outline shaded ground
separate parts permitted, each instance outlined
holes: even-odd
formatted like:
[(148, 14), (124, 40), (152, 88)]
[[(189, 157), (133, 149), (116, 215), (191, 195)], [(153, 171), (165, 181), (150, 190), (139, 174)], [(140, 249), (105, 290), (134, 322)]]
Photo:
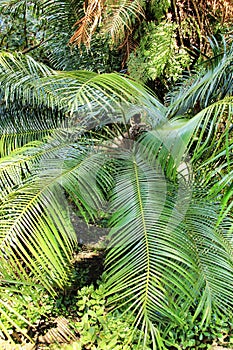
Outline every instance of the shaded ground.
[(93, 250), (98, 249), (103, 249), (106, 245), (106, 237), (109, 231), (109, 229), (95, 225), (88, 224), (80, 217), (75, 209), (76, 208), (71, 207), (70, 210), (70, 218), (76, 232), (79, 244), (82, 248), (84, 245), (86, 250), (90, 249)]
[(88, 285), (92, 283), (95, 285), (97, 280), (100, 278), (104, 270), (104, 266), (103, 266), (105, 254), (106, 241), (106, 237), (109, 231), (107, 228), (103, 228), (96, 225), (87, 224), (77, 213), (76, 211), (71, 208), (70, 213), (71, 220), (75, 230), (78, 239), (80, 251), (75, 254), (73, 262), (74, 263), (74, 267), (77, 273), (84, 274), (83, 278), (85, 278), (86, 282), (85, 284)]

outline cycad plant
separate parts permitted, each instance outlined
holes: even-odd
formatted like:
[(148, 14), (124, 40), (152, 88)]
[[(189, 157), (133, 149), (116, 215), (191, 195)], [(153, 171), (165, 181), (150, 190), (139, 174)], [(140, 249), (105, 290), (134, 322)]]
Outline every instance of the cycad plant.
[[(165, 107), (150, 92), (129, 78), (116, 74), (98, 74), (84, 71), (56, 72), (26, 56), (1, 53), (0, 72), (3, 107), (2, 113), (0, 178), (1, 184), (0, 234), (1, 256), (1, 312), (18, 331), (19, 327), (11, 314), (15, 312), (12, 306), (21, 291), (15, 286), (24, 285), (23, 293), (38, 294), (45, 290), (55, 295), (57, 288), (66, 288), (70, 279), (72, 253), (77, 242), (76, 235), (70, 222), (66, 197), (71, 198), (85, 219), (93, 221), (104, 216), (109, 218), (110, 232), (108, 236), (106, 267), (103, 277), (106, 296), (114, 308), (123, 306), (134, 315), (134, 329), (141, 329), (140, 349), (146, 348), (149, 339), (152, 349), (163, 349), (170, 345), (168, 335), (171, 327), (184, 325), (187, 315), (191, 313), (194, 321), (198, 316), (202, 323), (209, 324), (213, 309), (225, 316), (232, 312), (233, 275), (231, 202), (232, 188), (232, 154), (233, 140), (230, 131), (232, 127), (232, 87), (229, 79), (228, 90), (222, 95), (216, 94), (217, 89), (221, 89), (224, 74), (218, 67), (233, 54), (229, 49), (220, 60), (216, 60), (214, 69), (207, 68), (200, 76), (184, 83), (185, 90), (182, 94), (186, 97), (183, 108), (181, 93), (173, 94), (172, 101)], [(215, 89), (208, 91), (208, 102), (202, 105), (206, 91), (205, 84), (198, 85), (197, 81), (211, 81), (217, 74)], [(10, 338), (5, 325), (0, 323), (1, 331)], [(227, 76), (232, 76), (232, 66), (227, 64)], [(220, 130), (223, 117), (225, 128)], [(17, 117), (9, 119), (8, 114)]]

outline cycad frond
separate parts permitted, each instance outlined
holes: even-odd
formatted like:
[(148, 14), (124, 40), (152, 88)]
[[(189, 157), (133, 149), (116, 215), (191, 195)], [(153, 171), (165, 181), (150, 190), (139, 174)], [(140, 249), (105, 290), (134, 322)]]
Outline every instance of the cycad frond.
[(83, 2), (76, 0), (40, 0), (39, 3), (41, 9), (48, 20), (50, 28), (58, 29), (62, 28), (62, 32), (72, 33), (72, 27), (77, 20), (80, 14), (79, 13)]
[[(152, 338), (156, 337), (156, 330), (151, 325), (162, 317), (174, 321), (181, 321), (175, 310), (175, 304), (169, 302), (168, 291), (177, 288), (188, 300), (192, 299), (189, 288), (184, 283), (188, 280), (190, 284), (195, 283), (192, 275), (186, 272), (194, 263), (188, 252), (188, 244), (185, 244), (180, 230), (176, 230), (171, 237), (168, 221), (171, 212), (171, 208), (165, 204), (166, 200), (166, 182), (161, 174), (149, 166), (136, 154), (131, 156), (127, 154), (124, 164), (116, 180), (116, 190), (113, 196), (113, 214), (111, 222), (114, 227), (111, 231), (111, 249), (107, 257), (107, 269), (106, 273), (108, 293), (115, 294), (114, 301), (119, 300), (123, 303), (127, 303), (130, 309), (137, 315), (135, 324), (141, 325), (145, 338), (151, 327)], [(177, 287), (177, 278), (181, 281)], [(172, 271), (178, 271), (177, 276)]]
[(167, 121), (162, 120), (153, 130), (146, 133), (140, 138), (140, 148), (144, 150), (145, 155), (148, 161), (152, 164), (159, 164), (168, 177), (171, 179), (177, 176), (177, 170), (179, 167), (183, 169), (181, 176), (186, 176), (186, 180), (192, 178), (192, 174), (191, 163), (189, 164), (190, 168), (189, 170), (185, 163), (189, 156), (187, 150), (194, 133), (196, 130), (199, 123), (199, 117), (190, 120), (178, 119)]
[(37, 62), (28, 55), (12, 54), (4, 52), (0, 55), (0, 80), (4, 89), (4, 99), (10, 103), (16, 98), (23, 102), (33, 106), (44, 105), (48, 108), (62, 108), (67, 112), (77, 112), (80, 107), (87, 107), (88, 111), (101, 107), (107, 110), (114, 110), (114, 108), (121, 107), (123, 103), (127, 104), (132, 103), (136, 104), (138, 102), (146, 107), (154, 108), (164, 110), (162, 104), (150, 94), (149, 90), (129, 78), (116, 73), (112, 73), (98, 74), (93, 72), (85, 71), (60, 72), (52, 70), (45, 65)]
[(230, 198), (232, 194), (230, 188), (233, 180), (232, 167), (233, 139), (231, 130), (233, 126), (232, 122), (233, 104), (233, 97), (228, 97), (207, 107), (200, 112), (193, 118), (198, 121), (190, 143), (190, 154), (193, 166), (196, 172), (196, 176), (205, 188), (209, 190), (210, 199), (222, 201), (222, 209), (219, 220), (222, 220), (231, 210)]
[[(0, 241), (1, 249), (5, 255), (4, 259), (8, 262), (8, 270), (12, 273), (12, 277), (16, 279), (20, 277), (24, 280), (29, 280), (33, 279), (52, 293), (57, 285), (62, 288), (66, 285), (69, 279), (69, 264), (72, 252), (71, 248), (75, 241), (75, 234), (69, 221), (69, 218), (65, 208), (62, 209), (62, 194), (61, 189), (56, 188), (58, 195), (52, 192), (48, 182), (45, 184), (31, 184), (30, 188), (25, 186), (13, 192), (5, 199), (0, 211), (1, 218), (0, 233)], [(28, 270), (30, 275), (26, 276)]]
[(39, 107), (21, 104), (15, 101), (7, 105), (7, 106), (3, 103), (0, 109), (0, 157), (4, 157), (8, 155), (16, 149), (21, 147), (26, 144), (35, 141), (41, 140), (52, 133), (58, 128), (64, 127), (67, 123), (67, 119), (62, 111), (60, 111), (56, 108), (52, 109), (42, 105)]
[[(116, 178), (116, 188), (112, 198), (113, 202), (111, 223), (113, 227), (110, 233), (110, 250), (106, 259), (107, 268), (105, 274), (107, 290), (107, 295), (113, 295), (111, 302), (116, 302), (127, 305), (136, 317), (135, 325), (140, 327), (146, 339), (147, 335), (151, 334), (152, 339), (156, 339), (152, 349), (156, 349), (156, 341), (159, 342), (159, 330), (155, 327), (158, 322), (182, 325), (185, 316), (193, 307), (197, 308), (194, 318), (202, 311), (203, 322), (208, 322), (213, 304), (226, 313), (228, 308), (233, 308), (231, 295), (233, 291), (232, 280), (233, 267), (231, 254), (232, 250), (231, 244), (225, 240), (220, 228), (216, 229), (217, 215), (214, 207), (210, 205), (205, 206), (200, 202), (186, 198), (187, 193), (184, 189), (183, 196), (184, 206), (176, 206), (176, 189), (159, 171), (159, 167), (150, 167), (140, 155), (136, 153), (121, 155), (123, 163)], [(184, 205), (187, 199), (189, 206)], [(199, 304), (194, 306), (197, 299)]]
[(231, 133), (229, 131), (232, 127), (233, 98), (233, 97), (227, 97), (223, 99), (215, 102), (203, 109), (198, 113), (189, 121), (196, 120), (196, 128), (193, 133), (192, 138), (192, 142), (190, 145), (190, 147), (194, 148), (192, 157), (194, 162), (196, 161), (205, 155), (205, 159), (209, 158), (206, 155), (207, 153), (211, 154), (214, 158), (222, 148), (227, 146), (229, 147), (232, 141)]
[(198, 269), (197, 279), (199, 303), (196, 306), (195, 314), (193, 315), (194, 319), (202, 312), (202, 322), (209, 322), (211, 315), (213, 306), (228, 315), (228, 311), (233, 307), (232, 301), (229, 297), (233, 290), (232, 280), (233, 266), (233, 260), (232, 255), (233, 251), (233, 247), (231, 242), (225, 239), (225, 232), (230, 232), (232, 221), (227, 224), (217, 227), (218, 221), (218, 210), (217, 206), (209, 201), (208, 205), (199, 199), (190, 205), (185, 218), (185, 225), (192, 242), (191, 246), (196, 255), (196, 262)]
[(171, 95), (170, 106), (170, 115), (178, 114), (178, 115), (186, 113), (190, 108), (200, 110), (213, 103), (214, 101), (223, 99), (228, 96), (231, 96), (233, 92), (232, 84), (233, 74), (232, 64), (233, 50), (233, 42), (228, 46), (224, 43), (223, 52), (215, 57), (210, 58), (210, 64), (211, 66), (203, 69), (203, 73), (199, 73), (190, 77), (180, 85), (180, 88)]
[(50, 133), (61, 124), (63, 118), (62, 114), (54, 104), (54, 102), (50, 104), (50, 98), (43, 89), (40, 83), (40, 79), (51, 75), (53, 71), (45, 65), (37, 62), (30, 56), (19, 54), (13, 54), (6, 52), (0, 52), (0, 59), (1, 102), (0, 115), (0, 154), (2, 158), (16, 148), (21, 146), (28, 142), (42, 138)]
[[(2, 264), (2, 268), (12, 274), (12, 278), (21, 278), (35, 281), (53, 293), (55, 286), (63, 287), (68, 283), (70, 270), (70, 262), (77, 239), (69, 218), (68, 208), (64, 194), (64, 190), (69, 193), (77, 204), (93, 218), (101, 207), (103, 199), (103, 195), (96, 184), (95, 175), (102, 166), (104, 161), (88, 142), (80, 141), (79, 146), (73, 144), (73, 139), (69, 140), (60, 133), (60, 138), (56, 139), (51, 139), (46, 143), (36, 143), (26, 146), (19, 150), (1, 162), (1, 182), (2, 194), (0, 212), (1, 219), (0, 224), (0, 243), (1, 249), (4, 253), (4, 260), (7, 264)], [(21, 170), (24, 170), (24, 179), (22, 175)], [(91, 179), (92, 170), (94, 179)], [(26, 276), (29, 270), (30, 275)]]
[(124, 105), (137, 104), (137, 101), (146, 108), (165, 111), (165, 109), (159, 101), (150, 94), (148, 89), (142, 86), (128, 77), (115, 73), (110, 73), (98, 74), (93, 72), (83, 71), (74, 71), (72, 72), (58, 72), (51, 78), (42, 80), (42, 85), (49, 95), (51, 94), (53, 97), (58, 99), (63, 106), (65, 105), (67, 110), (73, 112), (78, 112), (80, 107), (86, 107), (86, 111), (95, 110), (99, 108), (106, 111), (113, 111), (116, 109), (122, 108), (122, 112), (124, 113)]
[(27, 55), (23, 55), (19, 53), (0, 52), (0, 71), (1, 89), (4, 89), (4, 98), (6, 102), (11, 103), (16, 99), (20, 99), (22, 103), (27, 103), (33, 105), (43, 104), (43, 101), (47, 106), (49, 103), (49, 96), (45, 96), (45, 93), (40, 85), (39, 87), (38, 84), (41, 78), (50, 76), (53, 74), (53, 70), (41, 63), (36, 62), (31, 56)]

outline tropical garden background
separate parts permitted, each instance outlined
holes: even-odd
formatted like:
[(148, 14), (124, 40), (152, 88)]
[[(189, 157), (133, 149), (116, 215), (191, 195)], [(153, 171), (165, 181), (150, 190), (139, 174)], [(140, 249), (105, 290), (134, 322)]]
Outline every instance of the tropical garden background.
[(233, 208), (233, 5), (231, 0), (165, 0), (79, 1), (78, 0), (0, 1), (0, 226), (0, 349), (98, 349), (102, 350), (157, 349), (209, 349), (219, 346), (231, 347), (233, 343)]

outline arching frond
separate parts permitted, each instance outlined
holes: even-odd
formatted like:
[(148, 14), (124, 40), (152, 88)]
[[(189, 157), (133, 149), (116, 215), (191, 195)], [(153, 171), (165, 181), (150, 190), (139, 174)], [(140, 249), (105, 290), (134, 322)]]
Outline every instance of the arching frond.
[(84, 2), (84, 14), (86, 14), (73, 25), (78, 28), (70, 39), (69, 43), (72, 44), (76, 45), (80, 47), (82, 43), (89, 47), (90, 45), (91, 38), (97, 27), (101, 19), (102, 13), (104, 6), (104, 2), (101, 0), (89, 0), (87, 6)]
[(82, 6), (82, 1), (76, 0), (40, 0), (39, 3), (42, 10), (44, 14), (48, 20), (50, 28), (62, 28), (63, 31), (72, 34), (72, 28), (77, 19), (80, 15), (80, 10)]
[[(18, 150), (9, 157), (2, 160), (0, 173), (2, 193), (0, 212), (0, 249), (4, 253), (1, 267), (3, 275), (7, 273), (14, 279), (20, 278), (24, 280), (34, 281), (53, 293), (56, 286), (62, 288), (68, 283), (70, 275), (70, 263), (74, 247), (77, 241), (76, 235), (72, 227), (69, 216), (68, 207), (64, 194), (64, 190), (71, 195), (76, 203), (93, 218), (101, 207), (103, 195), (96, 185), (96, 172), (102, 167), (105, 158), (101, 157), (88, 142), (80, 140), (79, 146), (73, 144), (73, 139), (67, 139), (67, 135), (60, 134), (60, 138), (50, 139), (48, 143), (36, 143)], [(90, 178), (93, 171), (93, 179)], [(24, 177), (21, 175), (24, 170)]]
[(149, 90), (142, 86), (138, 83), (129, 78), (116, 73), (112, 73), (98, 74), (93, 72), (83, 71), (75, 71), (71, 72), (59, 72), (51, 78), (42, 80), (42, 83), (48, 94), (58, 99), (61, 103), (67, 107), (68, 111), (77, 112), (80, 107), (86, 107), (86, 110), (90, 111), (99, 108), (106, 111), (113, 111), (120, 108), (123, 103), (123, 113), (124, 111), (124, 105), (137, 104), (137, 100), (143, 106), (152, 110), (164, 111), (165, 109), (160, 102), (149, 93)]
[(67, 123), (67, 119), (62, 111), (60, 111), (56, 108), (52, 109), (42, 105), (39, 108), (35, 106), (27, 105), (26, 106), (14, 101), (7, 106), (3, 103), (0, 109), (0, 157), (4, 157), (8, 155), (14, 150), (23, 146), (24, 145), (33, 141), (43, 140), (47, 136), (53, 133), (57, 128), (66, 127)]
[(4, 52), (0, 55), (0, 78), (4, 92), (6, 101), (11, 101), (17, 97), (23, 102), (38, 105), (44, 104), (48, 107), (63, 107), (65, 111), (78, 111), (79, 108), (87, 106), (88, 110), (100, 107), (112, 110), (123, 103), (127, 104), (139, 102), (146, 107), (164, 109), (161, 103), (150, 94), (149, 90), (127, 77), (114, 73), (99, 74), (92, 72), (84, 71), (62, 72), (57, 72), (52, 70), (45, 65), (37, 62), (28, 55), (12, 54)]
[(0, 52), (0, 59), (1, 102), (0, 115), (0, 155), (4, 156), (10, 153), (10, 151), (28, 142), (40, 139), (52, 132), (55, 128), (59, 127), (64, 119), (63, 115), (54, 101), (50, 103), (50, 98), (43, 89), (40, 80), (43, 77), (52, 75), (53, 71), (45, 65), (37, 62), (30, 56), (19, 54), (13, 54), (6, 52)]
[[(151, 168), (138, 153), (128, 152), (120, 157), (123, 161), (116, 178), (116, 187), (112, 198), (113, 202), (111, 223), (113, 227), (110, 233), (110, 248), (106, 260), (107, 268), (105, 275), (108, 296), (111, 295), (111, 302), (127, 305), (136, 317), (135, 326), (140, 327), (146, 339), (148, 334), (159, 342), (159, 331), (156, 327), (157, 322), (176, 324), (182, 324), (186, 314), (194, 305), (198, 296), (197, 312), (193, 314), (194, 318), (202, 311), (203, 322), (208, 322), (213, 305), (217, 305), (220, 311), (224, 306), (226, 314), (228, 307), (233, 307), (231, 297), (233, 289), (232, 282), (233, 263), (231, 254), (232, 246), (225, 240), (220, 228), (216, 230), (217, 215), (214, 207), (187, 198), (187, 191), (183, 192), (183, 206), (176, 207), (176, 189), (166, 179), (157, 167)], [(156, 341), (152, 349), (157, 349)], [(172, 208), (176, 208), (175, 214)], [(185, 205), (186, 200), (189, 205)]]
[(201, 185), (209, 191), (210, 200), (220, 201), (222, 205), (222, 209), (219, 215), (219, 220), (222, 221), (226, 215), (230, 213), (232, 209), (231, 200), (232, 195), (231, 184), (233, 180), (232, 168), (233, 140), (233, 135), (231, 131), (232, 127), (233, 99), (230, 97), (214, 103), (201, 111), (193, 119), (198, 119), (197, 127), (192, 136), (192, 140), (190, 143), (190, 154), (195, 171), (195, 175)]
[(45, 94), (42, 87), (38, 83), (42, 77), (50, 76), (54, 73), (50, 68), (45, 65), (41, 63), (36, 62), (32, 57), (28, 55), (24, 55), (17, 53), (12, 54), (7, 52), (0, 52), (0, 74), (1, 88), (4, 93), (4, 98), (6, 102), (11, 103), (16, 99), (20, 99), (22, 103), (27, 103), (33, 105), (44, 104), (49, 105), (49, 96)]
[[(196, 144), (195, 149), (193, 152), (193, 160), (200, 159), (205, 153), (205, 159), (210, 158), (211, 154), (214, 158), (220, 150), (221, 153), (222, 148), (229, 147), (232, 141), (232, 137), (229, 131), (232, 127), (233, 100), (233, 97), (227, 97), (227, 98), (217, 101), (205, 108), (200, 111), (194, 118), (199, 119), (199, 122), (197, 126), (196, 131), (193, 135), (193, 139), (192, 144)], [(196, 141), (197, 137), (198, 139), (197, 143)]]
[[(69, 264), (75, 239), (75, 235), (71, 226), (66, 208), (62, 208), (62, 192), (57, 188), (58, 194), (51, 192), (47, 184), (31, 184), (30, 188), (27, 186), (23, 186), (9, 195), (1, 206), (0, 213), (1, 217), (0, 234), (0, 243), (1, 249), (4, 253), (8, 266), (6, 267), (15, 279), (31, 280), (33, 278), (38, 283), (49, 291), (54, 293), (55, 286), (62, 287), (68, 283), (69, 277)], [(27, 277), (27, 270), (31, 272)], [(22, 266), (23, 261), (24, 269)]]
[(109, 1), (107, 9), (107, 15), (105, 21), (104, 32), (111, 34), (112, 41), (116, 43), (120, 42), (124, 39), (126, 30), (129, 34), (132, 29), (132, 24), (136, 18), (139, 19), (139, 17), (144, 15), (144, 11), (139, 0), (132, 1), (124, 0), (118, 3), (113, 1)]
[(226, 45), (222, 48), (223, 52), (215, 57), (209, 59), (211, 65), (203, 69), (203, 72), (192, 75), (180, 85), (176, 92), (171, 95), (169, 115), (180, 115), (188, 112), (190, 108), (199, 111), (216, 101), (232, 95), (233, 90), (232, 85), (233, 74), (232, 63), (231, 65), (233, 54), (233, 42), (228, 46)]
[(189, 120), (175, 119), (170, 121), (162, 120), (153, 130), (141, 135), (139, 148), (145, 153), (145, 156), (151, 164), (160, 164), (160, 165), (167, 177), (171, 179), (177, 176), (177, 169), (180, 169), (182, 175), (187, 181), (192, 179), (192, 165), (189, 158), (188, 147), (195, 131), (196, 131), (200, 118), (199, 117)]

